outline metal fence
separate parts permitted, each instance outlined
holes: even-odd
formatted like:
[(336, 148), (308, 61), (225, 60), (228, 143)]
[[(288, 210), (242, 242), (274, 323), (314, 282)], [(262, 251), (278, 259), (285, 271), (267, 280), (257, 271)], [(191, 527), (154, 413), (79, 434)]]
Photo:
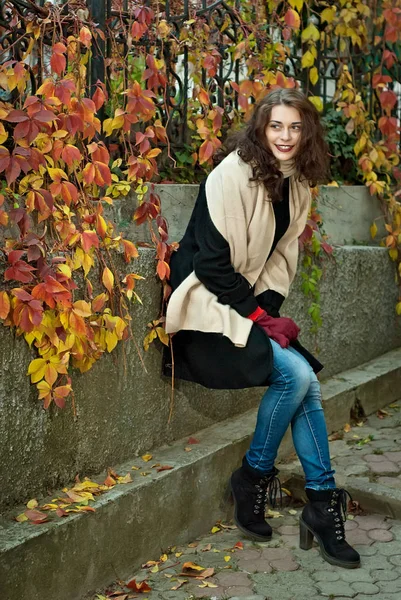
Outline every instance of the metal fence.
[[(241, 0), (216, 0), (165, 0), (162, 5), (163, 9), (162, 15), (174, 30), (177, 38), (184, 23), (193, 15), (201, 16), (210, 26), (214, 44), (221, 57), (216, 74), (210, 78), (203, 69), (201, 75), (203, 86), (208, 89), (214, 103), (226, 109), (237, 106), (238, 96), (229, 83), (238, 83), (247, 75), (240, 60), (234, 60), (232, 53), (228, 52), (229, 46), (239, 42), (242, 29), (240, 17), (244, 4)], [(166, 63), (168, 84), (165, 96), (158, 106), (162, 122), (167, 126), (172, 146), (181, 147), (187, 139), (187, 119), (188, 97), (191, 93), (191, 78), (189, 72), (188, 49), (184, 44), (178, 61), (171, 51), (170, 44), (166, 42), (159, 46), (158, 51)], [(159, 6), (156, 0), (138, 2), (131, 0), (98, 0), (87, 0), (93, 21), (107, 34), (104, 41), (99, 38), (94, 46), (89, 73), (89, 85), (93, 87), (98, 80), (109, 82), (104, 59), (111, 56), (110, 32), (121, 44), (125, 43), (125, 26), (130, 20), (133, 8), (146, 5), (152, 8)], [(48, 12), (48, 4), (44, 7), (45, 0), (0, 0), (0, 63), (11, 59), (21, 60), (31, 37), (24, 32), (25, 18), (34, 13), (45, 17)], [(291, 55), (284, 67), (284, 72), (299, 81), (304, 91), (322, 98), (324, 106), (328, 107), (334, 94), (339, 67), (337, 41), (333, 38), (330, 45), (317, 43), (318, 56), (316, 62), (320, 78), (314, 86), (309, 82), (307, 70), (301, 67), (302, 47), (300, 41), (292, 42)], [(372, 74), (377, 65), (378, 58), (372, 45), (371, 55), (364, 54), (353, 56), (352, 66), (355, 78), (364, 91), (369, 111), (372, 115), (379, 107), (371, 87)], [(39, 44), (34, 63), (25, 64), (30, 73), (32, 94), (42, 82), (47, 51), (39, 51)], [(401, 118), (401, 68), (398, 60), (389, 73), (394, 81), (393, 88), (398, 97), (397, 116)], [(271, 35), (280, 34), (269, 23), (269, 16), (266, 12), (265, 23), (261, 23), (261, 27), (268, 28)], [(50, 48), (52, 41), (50, 37), (42, 39), (40, 47)], [(63, 25), (65, 32), (73, 25), (66, 15)], [(146, 46), (147, 42), (146, 37), (139, 43)], [(372, 24), (371, 31), (373, 41), (375, 32)]]

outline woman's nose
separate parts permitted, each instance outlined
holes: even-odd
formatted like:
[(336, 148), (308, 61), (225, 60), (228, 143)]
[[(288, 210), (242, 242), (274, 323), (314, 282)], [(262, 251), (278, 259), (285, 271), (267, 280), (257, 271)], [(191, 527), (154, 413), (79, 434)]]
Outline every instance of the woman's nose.
[(286, 141), (290, 139), (291, 139), (291, 131), (288, 129), (284, 129), (282, 132), (281, 137), (284, 142), (284, 140)]

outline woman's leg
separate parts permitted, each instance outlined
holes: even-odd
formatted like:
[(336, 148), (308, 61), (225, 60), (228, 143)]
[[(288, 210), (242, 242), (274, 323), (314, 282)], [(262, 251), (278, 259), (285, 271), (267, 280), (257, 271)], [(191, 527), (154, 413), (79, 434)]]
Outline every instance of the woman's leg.
[(291, 348), (289, 350), (308, 366), (310, 374), (310, 384), (307, 392), (292, 418), (291, 422), (293, 442), (305, 474), (306, 487), (315, 490), (335, 489), (334, 471), (331, 466), (327, 431), (322, 404), (320, 383), (306, 359), (295, 350)]
[(298, 353), (283, 348), (273, 340), (271, 340), (273, 351), (273, 370), (269, 383), (269, 387), (262, 399), (259, 408), (254, 436), (250, 448), (246, 454), (246, 460), (251, 467), (263, 473), (268, 473), (273, 469), (279, 445), (287, 429), (302, 403), (311, 385), (311, 367)]

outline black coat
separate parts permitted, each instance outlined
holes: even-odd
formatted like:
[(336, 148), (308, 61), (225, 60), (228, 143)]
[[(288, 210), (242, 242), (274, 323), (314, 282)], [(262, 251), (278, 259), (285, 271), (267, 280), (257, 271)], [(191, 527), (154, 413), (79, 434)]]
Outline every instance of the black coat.
[[(204, 183), (202, 183), (191, 218), (178, 250), (173, 255), (170, 262), (171, 272), (170, 283), (174, 291), (194, 269), (197, 278), (224, 304), (228, 304), (244, 317), (248, 316), (259, 306), (272, 316), (277, 318), (284, 297), (273, 289), (254, 296), (253, 289), (242, 275), (236, 272), (230, 262), (230, 249), (227, 242), (214, 225), (210, 217), (207, 204)], [(174, 374), (176, 378), (192, 381), (212, 389), (234, 389), (268, 385), (273, 366), (272, 349), (270, 339), (262, 329), (254, 324), (245, 347), (236, 347), (230, 339), (218, 333), (208, 333), (197, 331), (179, 331), (173, 335), (172, 342), (174, 361)], [(274, 241), (267, 260), (271, 255), (279, 240), (288, 228), (290, 220), (289, 201), (289, 179), (284, 179), (282, 201), (274, 204), (276, 227)], [(297, 341), (292, 344), (310, 363), (316, 373), (322, 369), (321, 363), (314, 357)], [(172, 372), (172, 358), (169, 348), (164, 355), (164, 373), (169, 376)]]

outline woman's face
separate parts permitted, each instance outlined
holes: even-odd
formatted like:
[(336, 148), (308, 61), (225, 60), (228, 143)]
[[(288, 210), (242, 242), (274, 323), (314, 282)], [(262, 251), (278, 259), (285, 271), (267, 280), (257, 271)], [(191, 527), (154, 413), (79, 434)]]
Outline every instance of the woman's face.
[(282, 105), (277, 105), (273, 107), (270, 120), (267, 125), (265, 130), (268, 146), (276, 158), (282, 161), (293, 159), (298, 149), (301, 136), (301, 116), (297, 109), (293, 107)]

